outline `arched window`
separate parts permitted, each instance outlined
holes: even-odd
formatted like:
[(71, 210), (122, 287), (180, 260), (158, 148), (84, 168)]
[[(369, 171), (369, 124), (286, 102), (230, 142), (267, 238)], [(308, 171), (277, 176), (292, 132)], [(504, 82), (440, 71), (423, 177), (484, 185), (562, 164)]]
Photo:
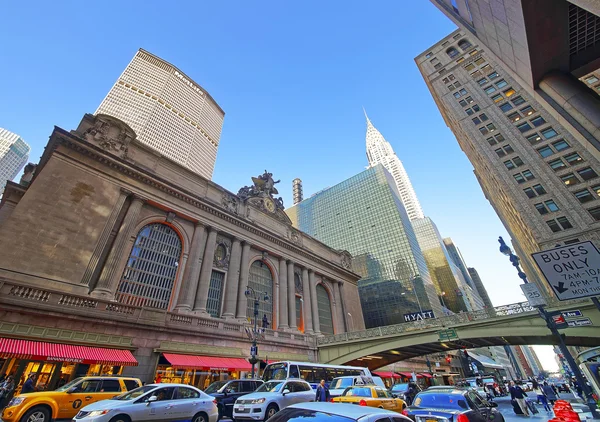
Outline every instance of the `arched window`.
[(302, 304), (303, 302), (303, 289), (301, 277), (298, 273), (294, 274), (295, 297), (296, 319), (296, 326), (300, 332), (304, 332), (304, 327), (303, 308)]
[[(273, 276), (269, 267), (264, 262), (257, 260), (252, 263), (249, 272), (248, 286), (252, 288), (258, 294), (260, 299), (259, 304), (258, 325), (260, 326), (265, 314), (270, 328), (275, 328), (273, 325)], [(247, 317), (253, 318), (254, 306), (254, 300), (249, 298), (247, 302)], [(264, 293), (268, 294), (269, 300), (268, 302), (263, 301)]]
[(446, 52), (450, 58), (453, 58), (459, 54), (458, 50), (453, 47), (452, 47), (448, 49), (447, 48)]
[(462, 39), (462, 40), (458, 42), (458, 46), (462, 49), (461, 50), (465, 51), (473, 45), (466, 39)]
[(319, 284), (316, 288), (318, 309), (319, 317), (320, 331), (324, 334), (334, 334), (332, 312), (331, 303), (328, 292), (323, 285)]
[(182, 250), (182, 244), (179, 236), (171, 227), (160, 223), (145, 225), (140, 231), (137, 236), (116, 293), (116, 301), (129, 305), (161, 309), (168, 309)]

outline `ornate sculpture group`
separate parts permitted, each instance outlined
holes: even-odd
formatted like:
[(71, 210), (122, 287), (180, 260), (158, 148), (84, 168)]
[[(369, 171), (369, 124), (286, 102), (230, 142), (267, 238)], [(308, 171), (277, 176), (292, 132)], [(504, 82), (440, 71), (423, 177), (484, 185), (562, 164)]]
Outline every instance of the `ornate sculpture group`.
[(253, 185), (251, 186), (245, 186), (240, 189), (237, 194), (238, 197), (243, 200), (256, 197), (263, 198), (272, 198), (279, 209), (284, 209), (283, 199), (280, 197), (275, 199), (273, 195), (278, 195), (278, 191), (274, 185), (281, 182), (279, 180), (275, 181), (273, 178), (273, 174), (265, 170), (265, 172), (257, 177), (252, 177)]

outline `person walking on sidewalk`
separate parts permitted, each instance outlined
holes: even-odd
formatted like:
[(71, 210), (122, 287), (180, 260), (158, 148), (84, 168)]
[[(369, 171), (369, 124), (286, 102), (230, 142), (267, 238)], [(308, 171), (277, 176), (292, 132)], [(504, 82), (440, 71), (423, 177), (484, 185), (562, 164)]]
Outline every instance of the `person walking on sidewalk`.
[(533, 392), (537, 395), (537, 399), (538, 403), (542, 403), (544, 407), (544, 408), (547, 412), (551, 411), (551, 407), (549, 406), (547, 398), (543, 390), (542, 385), (541, 385), (534, 381)]
[(509, 391), (510, 391), (511, 399), (516, 401), (524, 415), (530, 416), (528, 407), (525, 401), (526, 394), (522, 388), (514, 383), (514, 381), (511, 381), (511, 385)]
[(553, 406), (557, 399), (557, 395), (555, 393), (553, 388), (545, 381), (544, 381), (542, 389), (543, 389), (543, 392), (547, 398), (547, 399)]

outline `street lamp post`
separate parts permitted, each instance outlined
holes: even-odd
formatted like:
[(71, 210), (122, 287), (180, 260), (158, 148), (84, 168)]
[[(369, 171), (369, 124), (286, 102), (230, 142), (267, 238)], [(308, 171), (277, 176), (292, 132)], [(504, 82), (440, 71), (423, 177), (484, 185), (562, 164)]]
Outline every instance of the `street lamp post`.
[(252, 340), (252, 344), (250, 352), (251, 356), (249, 360), (252, 366), (251, 378), (255, 378), (255, 366), (258, 361), (257, 356), (258, 352), (257, 347), (257, 339), (259, 334), (257, 324), (258, 324), (259, 306), (261, 298), (261, 294), (263, 297), (263, 301), (267, 303), (270, 299), (267, 293), (256, 292), (251, 286), (247, 286), (245, 292), (245, 296), (249, 299), (253, 299), (253, 313), (254, 319), (253, 323)]
[[(573, 357), (567, 347), (564, 341), (564, 337), (560, 333), (556, 327), (552, 318), (548, 314), (543, 305), (536, 306), (540, 315), (545, 321), (547, 326), (558, 343), (560, 349), (563, 354), (583, 391), (586, 397), (588, 406), (595, 419), (600, 417), (597, 407), (596, 402), (592, 396), (592, 392), (590, 388), (584, 380), (581, 372)], [(527, 276), (520, 268), (520, 259), (514, 254), (509, 246), (505, 242), (501, 236), (498, 240), (500, 244), (500, 252), (509, 257), (510, 261), (517, 271), (519, 276), (525, 284), (529, 283)]]

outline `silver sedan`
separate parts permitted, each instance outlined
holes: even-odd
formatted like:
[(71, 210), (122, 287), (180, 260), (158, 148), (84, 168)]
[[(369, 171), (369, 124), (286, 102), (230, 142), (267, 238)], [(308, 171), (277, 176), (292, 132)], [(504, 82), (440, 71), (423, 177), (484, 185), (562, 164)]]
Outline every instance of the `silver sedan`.
[(84, 407), (75, 417), (73, 422), (121, 422), (144, 421), (169, 422), (173, 421), (217, 422), (218, 411), (215, 399), (196, 388), (182, 384), (150, 384), (133, 390), (108, 400), (103, 400)]
[(268, 422), (304, 422), (308, 420), (312, 422), (413, 422), (412, 420), (398, 413), (391, 411), (378, 408), (337, 403), (323, 402), (311, 402), (305, 403), (295, 404), (284, 409), (270, 418)]

